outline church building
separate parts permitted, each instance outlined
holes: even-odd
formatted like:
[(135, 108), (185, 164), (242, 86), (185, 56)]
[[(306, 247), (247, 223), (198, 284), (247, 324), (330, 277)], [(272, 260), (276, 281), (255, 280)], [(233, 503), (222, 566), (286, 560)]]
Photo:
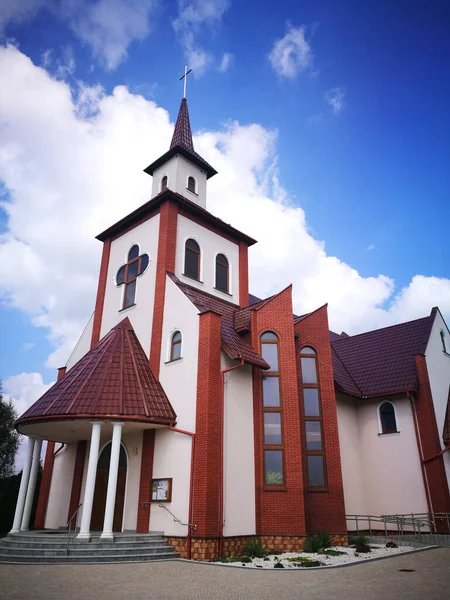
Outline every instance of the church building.
[(268, 298), (256, 298), (249, 291), (248, 249), (257, 241), (207, 211), (207, 185), (217, 171), (194, 150), (186, 98), (182, 99), (170, 149), (144, 170), (153, 178), (151, 199), (97, 236), (103, 247), (94, 313), (65, 367), (59, 368), (58, 381), (17, 420), (17, 430), (30, 440), (11, 534), (28, 530), (42, 441), (48, 440), (35, 524), (35, 529), (61, 529), (74, 517), (78, 542), (88, 542), (94, 532), (111, 541), (115, 533), (160, 531), (183, 557), (207, 560), (239, 553), (245, 543), (256, 537), (269, 549), (300, 550), (306, 535), (326, 530), (341, 544), (354, 524), (349, 515), (450, 512), (450, 333), (437, 307), (421, 319), (354, 336), (330, 332), (326, 305), (302, 316), (294, 315), (291, 286)]

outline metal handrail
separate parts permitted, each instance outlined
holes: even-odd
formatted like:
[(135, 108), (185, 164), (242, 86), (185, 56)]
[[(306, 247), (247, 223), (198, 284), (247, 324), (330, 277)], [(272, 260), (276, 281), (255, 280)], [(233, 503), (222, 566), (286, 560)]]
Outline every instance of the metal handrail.
[(369, 532), (371, 535), (372, 523), (383, 523), (385, 532), (387, 535), (387, 524), (396, 524), (398, 533), (403, 535), (405, 526), (413, 528), (414, 533), (422, 533), (421, 529), (427, 527), (431, 532), (437, 532), (436, 521), (445, 521), (447, 524), (447, 529), (450, 533), (450, 513), (439, 512), (441, 513), (416, 513), (402, 514), (380, 515), (346, 515), (346, 521), (355, 521), (356, 531), (359, 532), (359, 523), (367, 523)]
[[(66, 556), (68, 556), (70, 539), (71, 530), (72, 526), (72, 522), (75, 517), (77, 517), (79, 511), (82, 506), (82, 503), (80, 503), (70, 518), (67, 523), (68, 531), (67, 543), (66, 550)], [(74, 530), (76, 530), (76, 522), (75, 520), (75, 525)]]
[(192, 527), (190, 528), (196, 529), (196, 524), (184, 523), (180, 522), (182, 521), (176, 517), (167, 507), (162, 504), (157, 505), (161, 508), (162, 508), (168, 512), (173, 518), (174, 522), (178, 523), (183, 526)]

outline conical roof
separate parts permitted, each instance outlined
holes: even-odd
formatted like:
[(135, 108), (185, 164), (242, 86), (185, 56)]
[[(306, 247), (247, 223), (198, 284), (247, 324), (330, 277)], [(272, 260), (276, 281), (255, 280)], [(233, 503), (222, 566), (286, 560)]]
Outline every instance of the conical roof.
[(195, 164), (206, 172), (208, 179), (218, 172), (198, 154), (194, 149), (188, 109), (187, 101), (184, 97), (181, 102), (179, 111), (171, 143), (170, 148), (166, 153), (151, 164), (143, 171), (151, 175), (155, 170), (161, 166), (176, 154), (180, 154)]
[(82, 418), (118, 418), (128, 421), (168, 424), (176, 422), (176, 415), (161, 385), (154, 376), (150, 368), (148, 360), (128, 318), (126, 318), (115, 327), (104, 337), (72, 368), (21, 416), (16, 423), (16, 427), (37, 421), (77, 419)]

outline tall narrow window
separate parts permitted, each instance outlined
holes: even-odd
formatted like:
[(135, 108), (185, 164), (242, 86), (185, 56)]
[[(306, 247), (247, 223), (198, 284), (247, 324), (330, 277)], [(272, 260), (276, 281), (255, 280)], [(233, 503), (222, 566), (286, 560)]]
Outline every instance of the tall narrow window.
[(395, 411), (394, 406), (391, 402), (387, 401), (382, 403), (379, 407), (379, 412), (381, 428), (381, 434), (398, 433), (397, 427)]
[(167, 189), (168, 179), (169, 178), (165, 175), (164, 175), (161, 181), (161, 191), (163, 191)]
[(320, 391), (319, 387), (316, 351), (312, 347), (306, 346), (300, 350), (300, 364), (303, 398), (304, 432), (308, 486), (313, 489), (326, 487), (326, 480), (325, 457), (323, 438), (323, 426), (320, 399)]
[(171, 337), (170, 350), (170, 361), (177, 360), (181, 358), (181, 353), (182, 335), (180, 331), (175, 331)]
[(442, 344), (443, 352), (448, 353), (449, 353), (447, 346), (446, 336), (445, 335), (444, 330), (440, 330), (441, 344)]
[(137, 278), (144, 273), (149, 263), (149, 256), (146, 254), (139, 255), (139, 246), (133, 245), (128, 254), (128, 259), (126, 264), (119, 268), (116, 277), (116, 286), (124, 285), (125, 287), (122, 304), (122, 309), (135, 305), (136, 288)]
[(265, 332), (261, 337), (261, 354), (270, 367), (269, 371), (264, 371), (262, 376), (263, 408), (264, 440), (264, 480), (266, 485), (284, 485), (283, 453), (284, 449), (282, 427), (282, 412), (280, 388), (280, 376), (278, 350), (278, 336), (272, 332)]
[(196, 183), (195, 179), (191, 176), (189, 176), (188, 179), (187, 189), (191, 192), (196, 193)]
[(216, 258), (216, 276), (215, 287), (219, 290), (228, 293), (229, 291), (229, 265), (226, 256), (222, 254), (218, 254)]
[(200, 280), (200, 248), (196, 241), (192, 239), (187, 239), (185, 246), (185, 252), (184, 275), (185, 275), (193, 279)]

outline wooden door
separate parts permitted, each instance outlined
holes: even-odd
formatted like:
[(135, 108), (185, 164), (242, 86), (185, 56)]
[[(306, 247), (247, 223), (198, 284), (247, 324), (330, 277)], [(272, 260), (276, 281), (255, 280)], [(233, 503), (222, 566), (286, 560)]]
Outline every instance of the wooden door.
[[(111, 444), (109, 444), (103, 450), (98, 462), (90, 528), (91, 532), (101, 532), (103, 528), (106, 503), (110, 456), (111, 450)], [(125, 493), (127, 466), (126, 454), (122, 446), (120, 452), (118, 475), (113, 523), (113, 532), (122, 532), (122, 523)]]

